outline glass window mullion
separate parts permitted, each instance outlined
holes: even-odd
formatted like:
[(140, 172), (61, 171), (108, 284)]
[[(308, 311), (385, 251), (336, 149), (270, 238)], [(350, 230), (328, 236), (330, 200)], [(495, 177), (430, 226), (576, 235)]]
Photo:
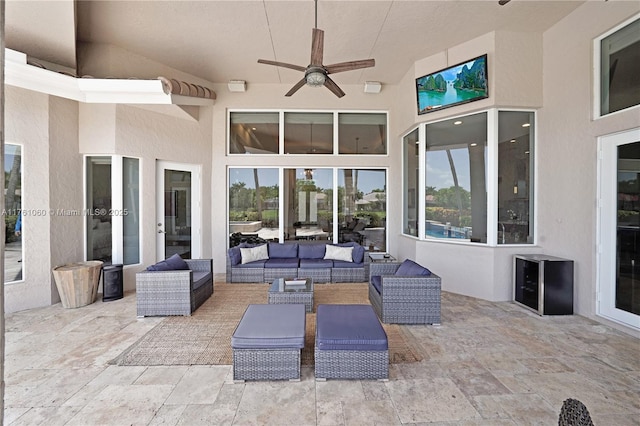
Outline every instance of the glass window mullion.
[(497, 110), (492, 109), (488, 111), (487, 120), (488, 120), (487, 133), (487, 246), (497, 246), (498, 211), (498, 151), (497, 147), (498, 143), (498, 115)]
[(418, 210), (418, 238), (423, 239), (425, 238), (425, 214), (426, 204), (425, 200), (426, 176), (426, 124), (422, 123), (419, 127), (418, 139), (419, 143), (419, 148), (418, 152), (419, 157), (418, 161), (419, 169), (418, 179), (419, 179), (417, 191), (418, 195), (418, 204), (417, 202)]
[(339, 168), (333, 168), (333, 197), (333, 210), (332, 241), (334, 243), (338, 242), (339, 220), (338, 197), (339, 199), (338, 188), (339, 185), (338, 180)]
[(278, 224), (279, 228), (279, 242), (285, 242), (285, 210), (284, 212), (285, 197), (284, 170), (283, 166), (278, 168), (279, 196), (278, 210), (279, 218)]
[(284, 137), (285, 119), (285, 115), (284, 111), (280, 111), (279, 114), (279, 154), (283, 154), (285, 153), (284, 146)]
[(339, 152), (339, 114), (337, 111), (333, 113), (333, 155), (337, 155)]
[(113, 156), (112, 161), (111, 186), (112, 195), (111, 206), (112, 211), (106, 214), (111, 214), (112, 234), (112, 264), (122, 264), (124, 259), (123, 250), (123, 239), (124, 225), (122, 215), (117, 214), (115, 215), (110, 213), (123, 211), (123, 190), (122, 186), (123, 166), (123, 156)]

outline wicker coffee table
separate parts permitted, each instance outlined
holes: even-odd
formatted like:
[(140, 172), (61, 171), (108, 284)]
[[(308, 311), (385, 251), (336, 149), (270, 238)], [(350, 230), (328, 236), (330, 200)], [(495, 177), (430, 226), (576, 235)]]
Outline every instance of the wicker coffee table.
[(295, 279), (291, 278), (277, 278), (271, 285), (268, 291), (268, 304), (304, 304), (307, 312), (313, 312), (313, 280), (310, 278)]

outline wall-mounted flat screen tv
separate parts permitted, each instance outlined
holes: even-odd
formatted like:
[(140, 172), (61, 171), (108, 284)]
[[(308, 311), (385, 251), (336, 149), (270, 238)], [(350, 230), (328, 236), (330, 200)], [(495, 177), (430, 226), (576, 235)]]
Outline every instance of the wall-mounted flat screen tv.
[(416, 87), (418, 114), (422, 114), (486, 98), (488, 97), (487, 56), (486, 54), (470, 60), (421, 77), (416, 79)]

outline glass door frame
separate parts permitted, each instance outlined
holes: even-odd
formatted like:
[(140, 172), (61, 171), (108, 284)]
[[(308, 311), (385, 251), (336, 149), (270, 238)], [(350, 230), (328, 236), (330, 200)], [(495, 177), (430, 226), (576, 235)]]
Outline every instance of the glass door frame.
[(156, 225), (154, 228), (156, 232), (156, 261), (160, 261), (165, 259), (165, 234), (164, 229), (165, 223), (165, 170), (174, 170), (187, 172), (191, 172), (191, 258), (195, 259), (202, 258), (202, 178), (201, 165), (195, 164), (180, 163), (161, 160), (156, 160)]
[(596, 260), (597, 266), (596, 289), (596, 315), (597, 315), (640, 331), (640, 316), (616, 308), (617, 234), (617, 219), (618, 147), (624, 145), (640, 141), (640, 128), (598, 137), (598, 198), (597, 221), (597, 247)]

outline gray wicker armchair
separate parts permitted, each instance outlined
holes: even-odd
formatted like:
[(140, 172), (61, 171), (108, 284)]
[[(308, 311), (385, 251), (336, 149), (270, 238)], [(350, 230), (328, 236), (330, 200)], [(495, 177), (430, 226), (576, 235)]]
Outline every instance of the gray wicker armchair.
[[(402, 263), (398, 262), (377, 263), (371, 262), (369, 270), (369, 301), (380, 319), (384, 323), (413, 324), (441, 324), (441, 278), (435, 274), (415, 276), (399, 276), (393, 275)], [(371, 281), (374, 276), (379, 276), (379, 291)]]
[(141, 271), (136, 274), (137, 317), (181, 315), (189, 316), (213, 294), (213, 276), (212, 259), (185, 259), (190, 269), (186, 270), (156, 271)]

